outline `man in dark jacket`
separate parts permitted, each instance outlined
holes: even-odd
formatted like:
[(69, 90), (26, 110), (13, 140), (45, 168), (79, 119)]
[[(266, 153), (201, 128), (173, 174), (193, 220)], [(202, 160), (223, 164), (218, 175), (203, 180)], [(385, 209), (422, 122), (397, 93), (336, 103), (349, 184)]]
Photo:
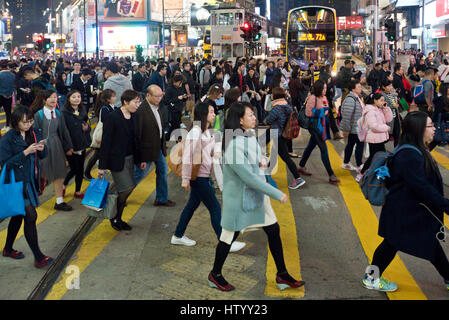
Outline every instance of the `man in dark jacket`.
[(175, 130), (180, 128), (182, 112), (184, 108), (184, 104), (187, 99), (187, 95), (182, 85), (184, 80), (182, 75), (176, 75), (173, 79), (173, 84), (168, 87), (166, 91), (163, 99), (161, 104), (167, 108), (170, 114), (170, 123), (169, 136)]
[(367, 79), (367, 83), (371, 86), (372, 90), (372, 93), (375, 93), (376, 91), (380, 86), (380, 80), (381, 74), (380, 76), (381, 65), (380, 63), (376, 63), (374, 67), (369, 74)]
[(145, 83), (148, 78), (146, 72), (146, 66), (144, 63), (140, 63), (138, 67), (138, 72), (135, 73), (132, 78), (132, 82), (133, 88), (135, 91), (142, 92)]
[(155, 206), (165, 206), (172, 207), (176, 205), (173, 201), (168, 200), (168, 186), (167, 182), (168, 166), (165, 158), (166, 154), (166, 142), (163, 127), (163, 123), (162, 114), (159, 108), (159, 105), (164, 95), (163, 91), (156, 85), (150, 85), (147, 89), (145, 101), (140, 106), (136, 113), (138, 122), (137, 125), (137, 137), (138, 145), (142, 146), (137, 157), (136, 163), (146, 163), (143, 167), (135, 166), (134, 177), (136, 185), (142, 180), (149, 171), (152, 161), (156, 166), (156, 199), (154, 203)]
[(182, 74), (184, 78), (184, 80), (186, 84), (186, 90), (189, 98), (194, 97), (195, 97), (195, 93), (197, 92), (199, 86), (197, 82), (194, 79), (191, 72), (192, 64), (188, 62), (184, 62), (186, 63), (183, 63), (183, 69)]
[(345, 64), (344, 68), (340, 71), (339, 80), (339, 85), (342, 90), (342, 101), (345, 99), (347, 94), (349, 94), (349, 88), (351, 84), (352, 83), (350, 82), (355, 80), (353, 76), (353, 69), (352, 64), (350, 60), (345, 60)]
[(157, 68), (156, 72), (154, 72), (152, 76), (146, 81), (143, 88), (144, 93), (150, 85), (157, 85), (164, 93), (167, 87), (166, 77), (167, 71), (167, 67), (164, 63), (160, 63)]
[(71, 86), (71, 90), (78, 90), (81, 94), (82, 99), (82, 103), (86, 108), (87, 112), (93, 106), (94, 100), (94, 96), (92, 90), (94, 86), (93, 83), (92, 72), (87, 67), (81, 71), (81, 76), (75, 79)]
[(407, 93), (404, 86), (403, 79), (403, 69), (400, 63), (396, 63), (395, 68), (394, 66), (393, 85), (398, 95), (398, 101), (402, 98), (406, 99)]

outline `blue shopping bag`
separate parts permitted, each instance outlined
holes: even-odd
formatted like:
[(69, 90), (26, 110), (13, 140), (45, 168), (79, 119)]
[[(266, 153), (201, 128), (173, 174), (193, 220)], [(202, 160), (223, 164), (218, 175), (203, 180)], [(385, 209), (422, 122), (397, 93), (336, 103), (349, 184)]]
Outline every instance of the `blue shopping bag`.
[(107, 202), (109, 186), (110, 183), (106, 180), (103, 175), (102, 179), (92, 179), (87, 189), (84, 197), (81, 203), (85, 206), (89, 208), (94, 210), (99, 211), (105, 208)]
[(0, 219), (1, 219), (13, 216), (21, 215), (25, 216), (25, 203), (23, 193), (23, 181), (17, 182), (15, 181), (15, 177), (14, 170), (10, 170), (10, 179), (9, 184), (5, 184), (5, 176), (8, 169), (4, 165), (0, 178)]

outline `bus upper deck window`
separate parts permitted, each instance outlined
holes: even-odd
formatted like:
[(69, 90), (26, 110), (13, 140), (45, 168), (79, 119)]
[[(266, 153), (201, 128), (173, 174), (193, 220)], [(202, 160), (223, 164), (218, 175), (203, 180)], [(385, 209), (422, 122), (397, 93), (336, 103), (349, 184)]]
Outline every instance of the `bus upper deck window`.
[(235, 21), (236, 25), (243, 25), (243, 17), (242, 13), (238, 12), (236, 13), (235, 14)]

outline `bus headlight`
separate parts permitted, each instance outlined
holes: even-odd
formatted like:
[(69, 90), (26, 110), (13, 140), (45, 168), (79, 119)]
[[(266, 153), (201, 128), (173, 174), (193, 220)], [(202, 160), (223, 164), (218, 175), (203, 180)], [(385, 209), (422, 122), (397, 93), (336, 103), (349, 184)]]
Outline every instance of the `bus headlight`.
[(337, 72), (336, 71), (332, 71), (331, 74), (332, 78), (333, 77), (337, 76)]
[(340, 58), (341, 56), (341, 52), (337, 52), (336, 55), (337, 58)]

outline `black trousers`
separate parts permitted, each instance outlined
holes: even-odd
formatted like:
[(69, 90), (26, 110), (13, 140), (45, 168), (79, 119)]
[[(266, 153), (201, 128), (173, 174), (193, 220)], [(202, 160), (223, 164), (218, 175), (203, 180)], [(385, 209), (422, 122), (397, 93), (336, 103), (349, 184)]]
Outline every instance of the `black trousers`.
[[(398, 250), (395, 248), (385, 239), (378, 247), (373, 255), (373, 259), (372, 264), (379, 268), (379, 276), (383, 275), (382, 274), (392, 261), (394, 258)], [(439, 243), (437, 248), (434, 261), (430, 261), (445, 281), (449, 281), (449, 262), (446, 256), (444, 251)]]
[(75, 154), (74, 153), (70, 156), (66, 156), (69, 163), (70, 169), (70, 170), (67, 174), (64, 181), (64, 185), (67, 186), (72, 178), (75, 177), (75, 181), (76, 187), (75, 191), (78, 192), (81, 190), (82, 180), (83, 182), (84, 165), (86, 153), (84, 150), (81, 155)]
[[(281, 158), (286, 164), (295, 179), (297, 179), (300, 177), (297, 166), (291, 158), (289, 154), (288, 140), (284, 138), (282, 136), (278, 138), (277, 148), (278, 153)], [(277, 159), (277, 155), (276, 154), (272, 152), (272, 156), (271, 157), (270, 162), (275, 163), (276, 163)]]
[(6, 126), (10, 126), (11, 117), (12, 101), (12, 97), (8, 98), (4, 97), (5, 96), (0, 95), (0, 107), (3, 107), (6, 117)]
[(360, 141), (357, 134), (349, 134), (348, 137), (348, 141), (344, 151), (344, 164), (348, 164), (352, 155), (353, 151), (354, 145), (356, 145), (355, 156), (357, 166), (363, 165), (362, 164), (363, 153), (364, 147), (364, 142)]
[(85, 171), (84, 171), (86, 176), (89, 177), (92, 169), (94, 166), (97, 160), (99, 160), (100, 150), (98, 149), (94, 149), (94, 152), (91, 157), (90, 157), (85, 169)]
[(370, 155), (366, 162), (365, 163), (361, 172), (363, 174), (368, 170), (373, 158), (375, 154), (376, 153), (380, 151), (386, 151), (385, 146), (385, 142), (381, 142), (383, 143), (369, 143), (369, 149)]

